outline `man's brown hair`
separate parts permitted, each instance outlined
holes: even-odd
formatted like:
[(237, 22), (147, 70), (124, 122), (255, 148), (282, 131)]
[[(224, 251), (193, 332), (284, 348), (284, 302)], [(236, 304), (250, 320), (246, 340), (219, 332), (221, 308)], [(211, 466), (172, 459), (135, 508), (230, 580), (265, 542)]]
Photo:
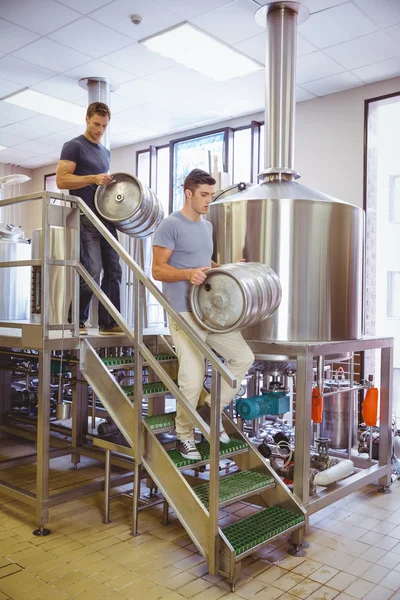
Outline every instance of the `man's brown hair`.
[(212, 185), (216, 185), (216, 180), (207, 172), (200, 169), (194, 169), (187, 175), (184, 181), (183, 188), (184, 190), (189, 189), (193, 193), (195, 192), (196, 188), (203, 184)]
[(111, 118), (111, 113), (109, 108), (106, 103), (100, 102), (93, 102), (88, 106), (86, 115), (89, 119), (95, 115), (96, 114), (98, 114), (102, 116), (108, 116), (110, 120)]

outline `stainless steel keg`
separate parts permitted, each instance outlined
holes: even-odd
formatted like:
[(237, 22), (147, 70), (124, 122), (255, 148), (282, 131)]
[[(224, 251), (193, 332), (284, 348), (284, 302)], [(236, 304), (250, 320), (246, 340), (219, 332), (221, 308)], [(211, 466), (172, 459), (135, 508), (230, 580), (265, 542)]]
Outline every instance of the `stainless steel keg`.
[(114, 224), (117, 229), (130, 236), (137, 238), (145, 238), (152, 234), (164, 216), (162, 207), (157, 197), (151, 189), (134, 176), (126, 173), (114, 173), (111, 181), (108, 185), (98, 187), (95, 194), (95, 203), (98, 213), (106, 220)]
[(201, 286), (193, 286), (191, 293), (191, 303), (193, 314), (201, 326), (213, 333), (226, 333), (255, 325), (269, 317), (279, 306), (281, 299), (281, 285), (276, 273), (269, 267), (260, 263), (248, 263), (238, 262), (217, 267), (206, 272), (207, 278)]
[[(8, 267), (0, 269), (0, 321), (29, 320), (30, 275), (31, 267), (27, 267)], [(24, 233), (20, 227), (10, 224), (0, 223), (0, 261), (5, 262), (23, 260), (29, 260), (31, 257), (31, 247), (28, 241), (24, 237)]]

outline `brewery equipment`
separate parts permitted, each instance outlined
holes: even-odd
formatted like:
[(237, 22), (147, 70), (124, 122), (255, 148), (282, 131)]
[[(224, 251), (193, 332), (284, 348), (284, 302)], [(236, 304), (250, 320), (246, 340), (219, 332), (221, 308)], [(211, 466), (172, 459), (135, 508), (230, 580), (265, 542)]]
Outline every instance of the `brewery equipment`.
[[(67, 316), (72, 297), (72, 288), (74, 273), (73, 267), (52, 265), (48, 266), (49, 282), (48, 298), (49, 306), (49, 325), (60, 325), (67, 323)], [(72, 228), (65, 228), (57, 226), (49, 226), (49, 259), (63, 260), (75, 260), (76, 240), (76, 230)], [(31, 321), (39, 324), (42, 311), (41, 295), (42, 277), (42, 266), (37, 266), (32, 269)], [(33, 231), (32, 238), (32, 259), (41, 259), (42, 251), (42, 229)]]
[(215, 255), (214, 260), (220, 264), (231, 263), (243, 257), (248, 261), (260, 262), (269, 266), (275, 271), (282, 285), (282, 302), (271, 318), (244, 330), (244, 339), (258, 341), (331, 341), (358, 339), (362, 335), (361, 320), (362, 256), (364, 228), (364, 213), (362, 209), (295, 182), (299, 176), (293, 168), (294, 150), (296, 29), (297, 15), (301, 23), (304, 6), (293, 2), (264, 5), (257, 13), (260, 24), (267, 25), (268, 35), (266, 68), (267, 72), (266, 121), (266, 167), (259, 176), (260, 184), (226, 197), (222, 196), (210, 205), (208, 217), (213, 225)]
[[(6, 267), (0, 269), (0, 321), (6, 321), (25, 320), (29, 319), (30, 276), (31, 268), (29, 267)], [(28, 241), (24, 237), (24, 233), (20, 227), (10, 224), (0, 223), (0, 262), (27, 260), (31, 260), (31, 247)]]

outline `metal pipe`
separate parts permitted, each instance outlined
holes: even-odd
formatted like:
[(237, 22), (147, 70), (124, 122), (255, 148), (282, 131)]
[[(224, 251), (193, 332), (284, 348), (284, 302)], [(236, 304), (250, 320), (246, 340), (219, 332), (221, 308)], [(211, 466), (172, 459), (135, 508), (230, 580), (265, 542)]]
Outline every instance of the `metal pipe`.
[[(83, 88), (87, 89), (88, 93), (88, 105), (94, 102), (103, 102), (110, 108), (110, 95), (111, 89), (109, 81), (106, 79), (98, 77), (90, 77), (79, 80), (79, 85)], [(106, 129), (101, 142), (103, 146), (110, 150), (110, 131), (109, 126)]]
[(256, 21), (267, 28), (266, 59), (265, 63), (266, 77), (265, 130), (265, 168), (260, 175), (264, 181), (287, 179), (292, 180), (300, 176), (294, 169), (295, 94), (296, 90), (296, 64), (297, 24), (309, 16), (308, 9), (296, 2), (286, 1), (281, 2), (271, 1), (257, 11)]
[(110, 524), (110, 489), (111, 467), (111, 451), (108, 449), (106, 449), (105, 456), (105, 470), (104, 493), (104, 517), (103, 524)]

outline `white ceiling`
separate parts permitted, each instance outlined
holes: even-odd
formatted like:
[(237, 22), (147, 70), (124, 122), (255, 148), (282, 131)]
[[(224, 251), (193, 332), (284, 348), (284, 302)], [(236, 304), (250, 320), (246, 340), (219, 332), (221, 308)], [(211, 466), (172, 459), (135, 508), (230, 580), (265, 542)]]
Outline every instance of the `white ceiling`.
[[(255, 23), (254, 14), (265, 0), (0, 0), (0, 99), (27, 87), (42, 93), (85, 106), (87, 102), (87, 93), (77, 85), (82, 77), (107, 77), (118, 89), (112, 94), (111, 107), (112, 113), (111, 134), (113, 148), (262, 110), (264, 103), (264, 74), (262, 70), (247, 76), (219, 83), (151, 52), (137, 41), (186, 20), (262, 63), (265, 55), (265, 31)], [(298, 28), (297, 100), (301, 101), (400, 75), (400, 0), (301, 0), (311, 11), (309, 19)], [(0, 162), (34, 168), (57, 161), (62, 143), (83, 132), (84, 127), (74, 126), (63, 120), (50, 117), (0, 101), (0, 145), (8, 147), (0, 153)], [(139, 14), (143, 20), (140, 26), (132, 25), (131, 14)]]

